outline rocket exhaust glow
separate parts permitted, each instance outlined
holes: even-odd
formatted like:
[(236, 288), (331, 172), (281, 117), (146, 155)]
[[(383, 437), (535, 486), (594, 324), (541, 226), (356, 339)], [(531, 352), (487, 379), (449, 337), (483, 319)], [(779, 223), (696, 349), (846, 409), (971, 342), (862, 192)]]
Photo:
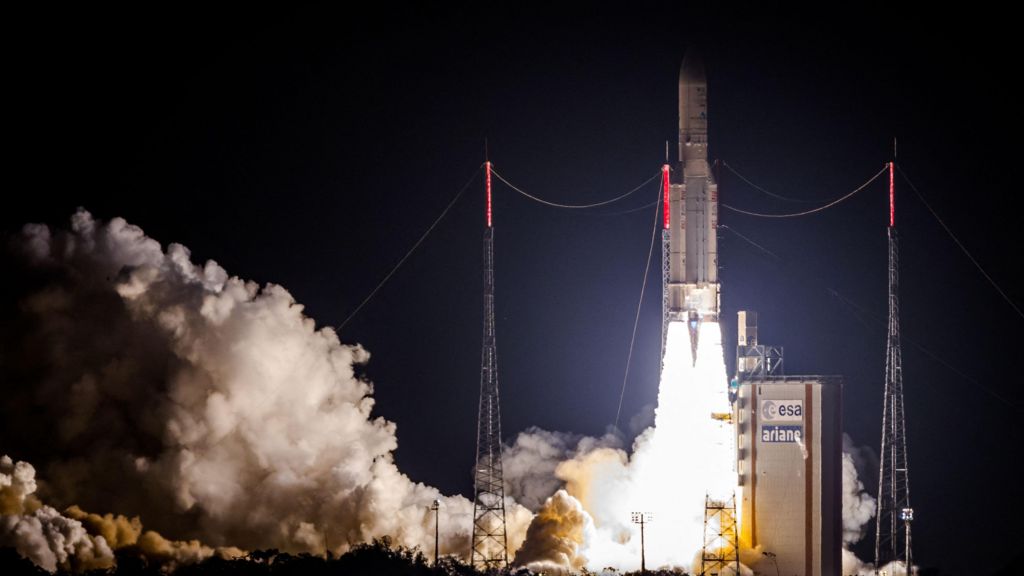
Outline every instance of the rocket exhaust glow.
[[(607, 447), (576, 453), (558, 465), (555, 475), (565, 483), (565, 492), (550, 497), (535, 517), (524, 547), (527, 552), (515, 562), (539, 571), (572, 572), (583, 566), (597, 572), (611, 565), (623, 571), (640, 569), (640, 526), (631, 522), (631, 511), (652, 511), (654, 517), (645, 530), (645, 552), (647, 568), (681, 568), (698, 574), (705, 533), (705, 505), (707, 497), (725, 499), (732, 495), (736, 485), (733, 423), (714, 418), (716, 414), (730, 411), (720, 327), (717, 322), (706, 321), (699, 326), (699, 345), (693, 346), (690, 327), (686, 321), (669, 321), (654, 425), (635, 439), (632, 455)], [(719, 573), (731, 575), (731, 567)], [(556, 551), (542, 554), (538, 550)]]

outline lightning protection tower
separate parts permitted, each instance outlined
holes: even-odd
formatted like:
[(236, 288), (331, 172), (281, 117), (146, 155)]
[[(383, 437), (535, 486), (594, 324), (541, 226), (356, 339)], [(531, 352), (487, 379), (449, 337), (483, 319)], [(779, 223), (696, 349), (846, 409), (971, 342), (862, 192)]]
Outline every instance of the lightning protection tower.
[(909, 496), (909, 482), (902, 385), (902, 372), (899, 318), (898, 277), (898, 243), (894, 220), (894, 162), (889, 162), (890, 222), (888, 229), (889, 270), (888, 275), (888, 327), (883, 417), (881, 441), (878, 507), (876, 522), (875, 564), (877, 569), (892, 561), (901, 563), (909, 571), (912, 566), (910, 524), (913, 517)]
[(476, 463), (474, 469), (475, 484), (474, 495), (474, 520), (472, 538), (471, 563), (477, 569), (488, 573), (505, 569), (508, 563), (501, 444), (500, 411), (495, 332), (493, 260), (493, 239), (491, 189), (491, 165), (489, 161), (485, 163), (486, 169), (486, 226), (483, 244), (484, 272), (484, 316)]
[[(669, 290), (671, 259), (671, 235), (670, 222), (671, 216), (670, 193), (670, 167), (667, 163), (662, 166), (662, 200), (663, 218), (662, 241), (662, 335), (661, 358), (661, 367), (664, 368), (664, 357), (670, 308)], [(666, 162), (668, 153), (666, 142)]]

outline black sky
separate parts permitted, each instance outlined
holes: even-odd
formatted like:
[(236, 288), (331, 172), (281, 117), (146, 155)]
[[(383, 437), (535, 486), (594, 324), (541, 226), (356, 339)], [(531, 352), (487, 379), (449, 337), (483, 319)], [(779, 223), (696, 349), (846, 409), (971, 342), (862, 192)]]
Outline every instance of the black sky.
[[(709, 8), (681, 2), (631, 3), (608, 9), (580, 4), (489, 3), (463, 7), (392, 3), (346, 12), (301, 8), (270, 11), (145, 8), (37, 12), (12, 18), (5, 86), (9, 168), (2, 232), (13, 235), (27, 221), (63, 225), (78, 205), (105, 219), (121, 215), (161, 242), (181, 242), (200, 260), (213, 258), (236, 276), (285, 285), (320, 325), (339, 325), (395, 264), (482, 162), (485, 137), (496, 169), (526, 191), (562, 202), (592, 202), (620, 194), (655, 174), (676, 131), (676, 75), (687, 47), (701, 46), (709, 75), (711, 152), (769, 190), (801, 198), (827, 198), (854, 189), (891, 159), (893, 136), (899, 138), (898, 162), (980, 263), (1022, 307), (1016, 190), (1020, 90), (1009, 85), (1018, 64), (1007, 14), (943, 14), (876, 7), (808, 10), (773, 6)], [(1024, 437), (1015, 352), (1024, 322), (980, 275), (899, 178), (898, 222), (902, 238), (904, 365), (916, 560), (954, 574), (991, 572), (1008, 562), (1022, 536), (1015, 460)], [(505, 439), (530, 426), (588, 434), (602, 434), (614, 419), (653, 217), (650, 209), (617, 216), (559, 211), (530, 202), (499, 185), (495, 201), (498, 346)], [(839, 208), (808, 218), (768, 221), (722, 211), (721, 222), (779, 256), (773, 259), (725, 229), (719, 235), (729, 364), (737, 309), (760, 311), (762, 342), (785, 346), (787, 372), (845, 375), (845, 428), (856, 443), (878, 450), (886, 315), (886, 192), (880, 181)], [(366, 372), (376, 385), (377, 413), (398, 423), (398, 466), (413, 478), (451, 492), (471, 493), (482, 306), (480, 268), (484, 192), (479, 179), (411, 259), (341, 333), (342, 341), (362, 343), (373, 355)], [(661, 314), (654, 266), (622, 412), (626, 421), (656, 399)], [(724, 172), (719, 180), (723, 202), (760, 211), (791, 211)], [(621, 207), (636, 207), (656, 199), (653, 185)], [(863, 479), (875, 491), (877, 469)]]

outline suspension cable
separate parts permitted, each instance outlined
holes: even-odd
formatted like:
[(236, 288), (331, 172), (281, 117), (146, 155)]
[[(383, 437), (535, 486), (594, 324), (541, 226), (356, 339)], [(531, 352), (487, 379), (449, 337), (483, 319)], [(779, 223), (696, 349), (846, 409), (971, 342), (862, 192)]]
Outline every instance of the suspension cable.
[(882, 169), (863, 184), (851, 192), (823, 206), (802, 212), (785, 214), (766, 214), (747, 211), (733, 207), (724, 203), (720, 203), (720, 206), (735, 212), (751, 216), (767, 218), (781, 218), (798, 217), (812, 214), (823, 211), (836, 205), (848, 199), (866, 188), (880, 176), (888, 170), (888, 163)]
[(719, 224), (719, 229), (726, 229), (741, 239), (745, 241), (766, 254), (781, 262), (784, 259), (772, 251), (732, 228), (723, 224)]
[(660, 202), (660, 197), (659, 199), (643, 205), (633, 208), (619, 211), (602, 213), (595, 214), (593, 215), (600, 216), (617, 216), (629, 214), (641, 211), (649, 208), (656, 205)]
[(720, 163), (742, 181), (754, 189), (774, 198), (787, 202), (798, 203), (806, 203), (815, 204), (832, 201), (821, 199), (809, 199), (811, 200), (791, 198), (772, 192), (756, 184), (739, 172), (729, 164), (723, 160)]
[[(875, 328), (886, 325), (887, 321), (828, 285), (822, 278), (812, 273), (808, 273), (802, 268), (798, 267), (791, 262), (734, 229), (726, 226), (719, 226), (728, 230), (760, 251), (797, 273), (811, 280), (849, 309), (857, 320), (867, 328)], [(921, 352), (982, 390), (1014, 411), (1024, 413), (1024, 409), (982, 382), (957, 368), (944, 359), (941, 354), (937, 354), (916, 340), (903, 333), (900, 338), (909, 343)], [(874, 323), (872, 327), (868, 322)]]
[(984, 277), (995, 289), (1008, 304), (1016, 311), (1018, 315), (1024, 318), (1024, 313), (1009, 297), (1005, 292), (985, 270), (953, 233), (950, 229), (938, 215), (921, 193), (898, 164), (896, 166), (904, 179), (936, 220), (950, 237), (974, 265)]
[(542, 204), (558, 208), (575, 209), (582, 209), (598, 207), (613, 203), (626, 198), (644, 187), (660, 175), (660, 170), (641, 184), (629, 191), (621, 195), (611, 199), (591, 204), (579, 205), (565, 204), (548, 201), (528, 193), (511, 183), (496, 171), (492, 168), (492, 172), (496, 177), (515, 191), (526, 197)]
[(659, 198), (656, 203), (654, 225), (652, 230), (651, 241), (647, 258), (643, 280), (631, 337), (628, 355), (614, 424), (617, 429), (621, 414), (621, 410), (629, 372), (635, 341), (644, 295), (646, 288), (655, 241), (659, 227), (659, 223), (661, 196), (659, 193)]
[(474, 172), (470, 178), (443, 210), (440, 214), (402, 258), (398, 262), (384, 277), (370, 293), (349, 315), (341, 324), (337, 326), (336, 331), (340, 332), (376, 294), (397, 271), (441, 221), (469, 187), (475, 180), (479, 174), (483, 164), (481, 164)]

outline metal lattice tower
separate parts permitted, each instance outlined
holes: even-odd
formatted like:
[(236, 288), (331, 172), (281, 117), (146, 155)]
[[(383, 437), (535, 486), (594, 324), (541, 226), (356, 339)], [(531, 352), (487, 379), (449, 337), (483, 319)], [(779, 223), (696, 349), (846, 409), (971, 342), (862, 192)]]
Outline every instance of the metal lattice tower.
[(913, 512), (910, 505), (902, 378), (902, 367), (899, 322), (898, 273), (898, 243), (894, 220), (894, 200), (893, 163), (889, 163), (890, 186), (890, 224), (888, 230), (889, 267), (888, 322), (884, 404), (881, 442), (878, 505), (876, 520), (875, 564), (877, 569), (892, 561), (898, 561), (907, 567), (912, 566), (910, 539), (910, 524), (913, 518)]
[(493, 229), (491, 219), (491, 163), (486, 161), (487, 223), (483, 241), (484, 275), (484, 315), (476, 462), (474, 469), (475, 486), (471, 562), (475, 569), (487, 572), (502, 570), (508, 566), (506, 525), (501, 448), (500, 410), (495, 331), (493, 258)]
[(780, 376), (784, 374), (783, 358), (784, 360), (783, 347), (763, 345), (758, 342), (757, 311), (737, 311), (738, 323), (736, 363), (737, 381), (744, 381), (760, 379), (770, 376)]
[(727, 568), (734, 574), (740, 574), (739, 563), (739, 551), (735, 496), (734, 494), (729, 500), (714, 500), (710, 496), (706, 496), (704, 523), (704, 545), (702, 551), (701, 567), (700, 576), (717, 576), (723, 574)]
[(663, 216), (662, 245), (662, 286), (663, 290), (662, 299), (662, 340), (661, 355), (662, 369), (664, 365), (664, 356), (669, 316), (669, 291), (670, 265), (670, 242), (671, 238), (670, 223), (671, 214), (669, 193), (670, 189), (670, 166), (666, 163), (662, 168), (662, 194)]

